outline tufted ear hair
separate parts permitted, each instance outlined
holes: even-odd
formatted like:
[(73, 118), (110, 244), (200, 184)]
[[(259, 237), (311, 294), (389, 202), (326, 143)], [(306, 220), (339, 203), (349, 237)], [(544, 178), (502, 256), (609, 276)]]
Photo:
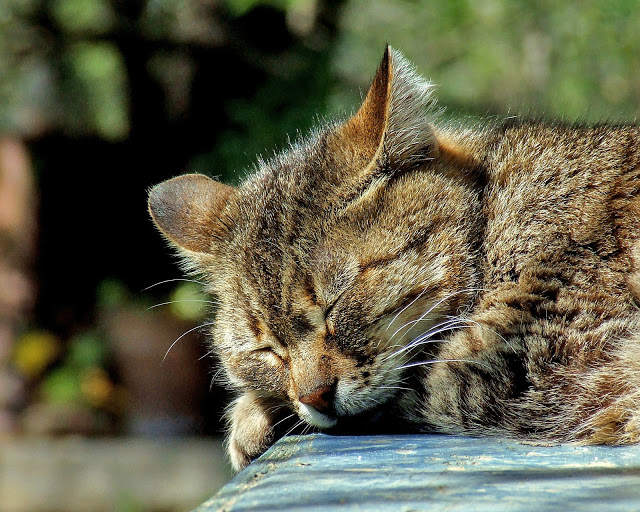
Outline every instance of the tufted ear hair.
[(389, 165), (396, 169), (415, 165), (432, 158), (437, 150), (437, 144), (430, 120), (433, 116), (435, 101), (432, 96), (433, 85), (418, 75), (413, 67), (399, 51), (387, 46), (384, 55), (365, 99), (357, 113), (344, 124), (339, 131), (343, 144), (351, 149), (353, 157), (362, 165)]
[(211, 253), (219, 241), (228, 233), (230, 223), (225, 211), (230, 199), (235, 195), (236, 189), (199, 174), (187, 174), (170, 179), (155, 186), (149, 191), (148, 208), (153, 221), (168, 241), (184, 255), (195, 261)]

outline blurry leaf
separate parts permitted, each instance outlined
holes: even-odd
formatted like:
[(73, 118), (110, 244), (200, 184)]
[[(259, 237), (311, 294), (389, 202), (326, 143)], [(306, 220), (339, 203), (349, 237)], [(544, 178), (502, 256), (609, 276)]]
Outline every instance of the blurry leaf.
[(106, 138), (115, 140), (124, 138), (129, 132), (128, 103), (126, 72), (123, 60), (116, 46), (109, 43), (94, 43), (82, 42), (73, 46), (69, 53), (69, 62), (75, 82), (72, 86), (75, 94), (67, 100), (70, 102), (69, 109), (73, 112), (73, 103), (81, 102), (79, 106), (84, 107), (84, 113), (81, 108), (75, 115), (83, 114), (82, 119), (77, 119), (78, 123), (94, 130), (100, 135)]
[(217, 47), (223, 43), (224, 33), (217, 10), (219, 0), (147, 0), (139, 23), (142, 33), (153, 39), (167, 39), (175, 41), (192, 43), (204, 46)]
[(106, 345), (100, 337), (93, 333), (84, 333), (74, 337), (70, 342), (67, 357), (65, 362), (73, 368), (80, 370), (95, 367), (103, 366), (106, 356)]
[(53, 122), (57, 114), (56, 110), (55, 77), (53, 71), (52, 60), (46, 53), (50, 48), (51, 42), (47, 39), (44, 31), (28, 22), (31, 17), (37, 16), (37, 3), (27, 0), (0, 0), (0, 131), (34, 134), (40, 132)]
[(18, 339), (14, 349), (13, 360), (15, 365), (19, 371), (28, 377), (36, 377), (55, 359), (59, 352), (60, 346), (58, 339), (53, 335), (45, 331), (29, 331)]
[(126, 300), (128, 295), (128, 291), (122, 282), (115, 279), (104, 279), (99, 285), (97, 291), (97, 299), (98, 307), (102, 309), (116, 307), (122, 305)]
[(640, 108), (640, 88), (636, 86), (640, 68), (637, 49), (640, 45), (640, 17), (630, 14), (639, 7), (637, 1), (625, 0), (566, 2), (511, 0), (456, 0), (448, 2), (393, 0), (349, 0), (342, 11), (340, 37), (333, 56), (334, 72), (346, 83), (334, 98), (342, 100), (349, 88), (366, 88), (386, 42), (403, 52), (418, 68), (420, 74), (433, 80), (438, 86), (436, 93), (439, 103), (453, 113), (480, 115), (525, 112), (529, 115), (594, 121), (611, 120), (632, 121)]
[(306, 3), (310, 0), (225, 0), (224, 2), (228, 7), (232, 14), (236, 16), (241, 16), (257, 6), (262, 5), (266, 5), (280, 9), (285, 11), (301, 3)]
[(78, 373), (71, 368), (67, 367), (63, 367), (51, 372), (43, 382), (41, 388), (42, 393), (45, 401), (55, 403), (67, 403), (78, 402), (82, 399), (82, 394), (79, 377)]
[(211, 153), (199, 155), (192, 160), (190, 171), (216, 175), (231, 183), (238, 183), (250, 164), (254, 162), (257, 154), (267, 159), (270, 153), (286, 146), (289, 137), (294, 140), (312, 126), (318, 114), (324, 112), (332, 76), (327, 71), (327, 55), (301, 51), (279, 57), (270, 69), (277, 68), (251, 98), (229, 98), (225, 103), (225, 114), (231, 121), (228, 126), (216, 139), (216, 143)]
[(38, 1), (33, 0), (3, 0), (0, 4), (0, 21), (6, 15), (12, 14), (17, 17), (20, 16), (24, 17), (33, 16), (37, 11), (40, 6)]
[(83, 32), (104, 33), (113, 25), (115, 18), (114, 14), (108, 1), (104, 0), (53, 0), (50, 7), (52, 15), (55, 20), (62, 29), (69, 32)]
[(170, 309), (173, 315), (182, 320), (189, 321), (197, 321), (203, 319), (207, 313), (207, 297), (202, 292), (199, 284), (186, 282), (178, 285), (173, 291), (170, 296)]

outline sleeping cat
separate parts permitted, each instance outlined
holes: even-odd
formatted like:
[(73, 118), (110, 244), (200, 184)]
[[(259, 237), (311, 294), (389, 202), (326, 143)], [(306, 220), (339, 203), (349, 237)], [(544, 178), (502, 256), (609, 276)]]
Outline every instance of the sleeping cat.
[(280, 434), (277, 426), (294, 412), (305, 424), (323, 430), (352, 424), (364, 434), (385, 425), (386, 430), (499, 435), (528, 440), (618, 444), (640, 442), (640, 129), (632, 126), (584, 126), (510, 120), (469, 127), (438, 121), (430, 84), (419, 77), (399, 52), (388, 47), (366, 98), (357, 113), (347, 121), (326, 125), (267, 162), (236, 189), (200, 175), (182, 175), (155, 186), (150, 192), (149, 209), (158, 228), (183, 257), (188, 270), (202, 275), (219, 304), (211, 332), (212, 346), (222, 364), (227, 382), (239, 395), (230, 408), (228, 450), (234, 468), (241, 469), (270, 446)]

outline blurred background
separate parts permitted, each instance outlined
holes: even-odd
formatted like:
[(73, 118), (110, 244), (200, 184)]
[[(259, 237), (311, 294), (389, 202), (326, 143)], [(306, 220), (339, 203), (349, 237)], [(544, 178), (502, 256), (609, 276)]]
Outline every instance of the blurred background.
[(451, 119), (524, 114), (567, 120), (633, 122), (640, 111), (640, 3), (636, 0), (579, 1), (459, 0), (0, 0), (0, 511), (112, 510), (121, 511), (188, 510), (209, 496), (231, 476), (220, 447), (221, 415), (228, 396), (215, 384), (204, 337), (198, 329), (212, 314), (196, 283), (181, 281), (176, 261), (147, 218), (145, 193), (152, 184), (181, 173), (200, 172), (237, 184), (260, 154), (267, 156), (324, 118), (353, 112), (365, 92), (387, 42), (402, 51), (437, 87), (437, 98)]

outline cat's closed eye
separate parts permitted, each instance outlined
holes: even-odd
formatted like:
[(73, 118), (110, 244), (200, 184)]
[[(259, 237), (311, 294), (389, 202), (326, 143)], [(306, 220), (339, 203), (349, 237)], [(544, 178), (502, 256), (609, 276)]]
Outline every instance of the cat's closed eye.
[(265, 345), (252, 350), (252, 354), (265, 358), (269, 362), (286, 366), (287, 364), (286, 360), (286, 356), (283, 351), (274, 347), (270, 345)]
[(332, 301), (326, 308), (324, 312), (324, 317), (326, 321), (329, 321), (331, 316), (334, 311), (336, 306), (344, 296), (346, 292), (343, 292)]

